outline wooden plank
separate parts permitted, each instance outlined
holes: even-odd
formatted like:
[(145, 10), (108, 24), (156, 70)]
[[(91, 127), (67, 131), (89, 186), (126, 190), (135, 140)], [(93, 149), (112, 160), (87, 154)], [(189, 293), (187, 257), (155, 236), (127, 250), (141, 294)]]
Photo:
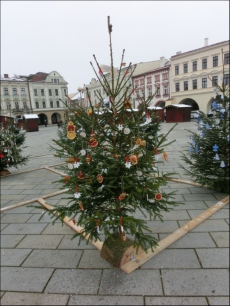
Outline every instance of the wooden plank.
[[(78, 224), (74, 224), (72, 220), (68, 217), (64, 217), (63, 221), (64, 221), (65, 225), (66, 224), (71, 228), (78, 233), (82, 233), (81, 234), (87, 241), (89, 237), (90, 236), (81, 232), (85, 229), (82, 227), (76, 225)], [(99, 250), (101, 250), (102, 246), (103, 246), (103, 242), (98, 240), (99, 241), (89, 241), (89, 243), (93, 245)], [(52, 209), (56, 208), (48, 204), (42, 199), (41, 198), (37, 200), (40, 204), (44, 207), (48, 209)], [(58, 214), (54, 212), (55, 216), (56, 215)]]
[(135, 258), (131, 261), (130, 261), (121, 267), (121, 270), (128, 274), (135, 270), (136, 269), (144, 263), (159, 253), (173, 243), (193, 229), (193, 228), (197, 226), (216, 212), (223, 207), (228, 203), (229, 203), (229, 196), (228, 196), (223, 199), (202, 213), (192, 220), (187, 223), (171, 234), (159, 242), (158, 245), (154, 251), (152, 253), (151, 248), (147, 250), (147, 253), (143, 253), (139, 255), (134, 254)]
[[(5, 207), (0, 210), (0, 214), (1, 213), (8, 210), (22, 206), (35, 202), (39, 201), (38, 200), (38, 198), (36, 198), (26, 201), (20, 203)], [(51, 194), (45, 195), (40, 199), (44, 198), (47, 198), (52, 197), (66, 192), (70, 189), (63, 189), (65, 190), (58, 191)]]

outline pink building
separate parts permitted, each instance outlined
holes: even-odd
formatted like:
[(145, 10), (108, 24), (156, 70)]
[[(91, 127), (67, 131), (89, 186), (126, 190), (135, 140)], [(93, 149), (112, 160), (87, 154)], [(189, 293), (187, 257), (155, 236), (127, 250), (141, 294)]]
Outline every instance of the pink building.
[[(160, 60), (160, 67), (150, 71), (146, 72), (133, 76), (133, 85), (135, 89), (136, 94), (135, 103), (136, 108), (141, 102), (141, 97), (146, 99), (153, 94), (156, 93), (151, 101), (150, 106), (155, 106), (164, 107), (167, 100), (171, 98), (170, 91), (170, 66), (171, 66), (170, 62), (161, 57)], [(138, 100), (138, 94), (140, 98)]]

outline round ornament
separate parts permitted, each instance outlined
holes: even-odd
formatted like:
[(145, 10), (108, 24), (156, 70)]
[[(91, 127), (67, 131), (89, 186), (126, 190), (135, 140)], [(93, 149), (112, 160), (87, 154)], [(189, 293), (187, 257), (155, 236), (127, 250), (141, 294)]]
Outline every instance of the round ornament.
[(86, 152), (83, 148), (80, 152), (80, 153), (82, 156), (86, 155)]
[(142, 176), (142, 171), (138, 170), (136, 172), (137, 176)]
[(72, 163), (68, 163), (68, 165), (67, 165), (69, 169), (73, 169), (74, 167)]
[(81, 132), (80, 135), (81, 137), (85, 138), (86, 137), (86, 133), (85, 132)]
[(124, 128), (124, 134), (128, 135), (130, 133), (130, 129), (128, 128)]
[(149, 135), (148, 138), (152, 140), (154, 137), (151, 135)]

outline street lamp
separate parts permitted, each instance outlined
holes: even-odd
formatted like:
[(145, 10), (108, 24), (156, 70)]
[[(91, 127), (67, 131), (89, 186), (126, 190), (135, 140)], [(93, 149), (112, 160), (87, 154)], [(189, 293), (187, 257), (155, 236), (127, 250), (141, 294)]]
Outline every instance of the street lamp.
[(83, 89), (79, 86), (77, 89), (79, 93), (80, 91), (80, 101), (82, 107), (82, 97)]
[(10, 118), (11, 116), (11, 104), (9, 104), (10, 114)]

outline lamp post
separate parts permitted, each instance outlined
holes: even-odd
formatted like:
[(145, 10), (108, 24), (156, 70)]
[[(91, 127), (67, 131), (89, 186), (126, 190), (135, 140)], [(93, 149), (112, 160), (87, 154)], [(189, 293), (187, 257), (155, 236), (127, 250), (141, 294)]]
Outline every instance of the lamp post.
[(11, 104), (9, 104), (10, 114), (10, 118), (11, 116)]
[(82, 107), (82, 95), (83, 89), (79, 86), (77, 89), (79, 93), (80, 91), (80, 101)]

